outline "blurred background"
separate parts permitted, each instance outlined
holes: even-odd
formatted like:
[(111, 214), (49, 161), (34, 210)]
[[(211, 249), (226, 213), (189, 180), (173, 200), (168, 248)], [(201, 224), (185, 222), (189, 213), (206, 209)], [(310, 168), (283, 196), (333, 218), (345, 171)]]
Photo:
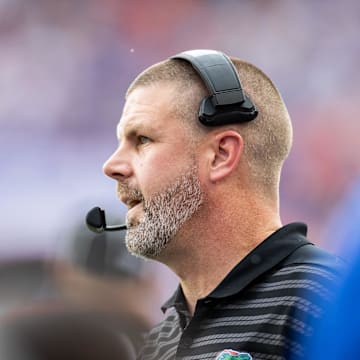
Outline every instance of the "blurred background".
[[(101, 297), (113, 299), (113, 304), (100, 305), (111, 308), (119, 304), (118, 294), (106, 292), (115, 287), (114, 282), (134, 275), (139, 282), (134, 296), (138, 299), (146, 297), (150, 324), (162, 316), (158, 306), (174, 291), (176, 280), (163, 265), (138, 261), (126, 255), (118, 235), (109, 235), (103, 240), (85, 230), (84, 218), (88, 210), (95, 205), (107, 208), (108, 223), (118, 223), (123, 220), (125, 208), (115, 199), (115, 183), (102, 174), (102, 164), (116, 147), (115, 127), (120, 117), (124, 99), (124, 93), (132, 79), (147, 66), (184, 50), (196, 48), (213, 48), (250, 61), (265, 71), (280, 89), (293, 120), (294, 132), (294, 146), (283, 173), (281, 192), (281, 210), (283, 222), (304, 221), (309, 225), (309, 236), (312, 241), (338, 254), (348, 256), (359, 238), (360, 208), (360, 71), (360, 2), (356, 0), (305, 0), (181, 0), (0, 0), (0, 141), (1, 183), (0, 302), (3, 313), (14, 304), (11, 294), (40, 299), (45, 283), (57, 283), (53, 294), (63, 293), (65, 298), (79, 299), (82, 289), (88, 297), (99, 298), (98, 279), (109, 281), (111, 286), (101, 289)], [(54, 269), (53, 259), (64, 261)]]

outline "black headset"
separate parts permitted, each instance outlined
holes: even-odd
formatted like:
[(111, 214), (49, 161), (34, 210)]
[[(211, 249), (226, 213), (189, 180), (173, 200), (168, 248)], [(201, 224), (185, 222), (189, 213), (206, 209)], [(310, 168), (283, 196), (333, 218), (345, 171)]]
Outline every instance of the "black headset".
[(239, 123), (251, 121), (257, 117), (258, 112), (255, 106), (249, 97), (244, 94), (238, 74), (233, 64), (227, 55), (221, 52), (212, 50), (192, 50), (183, 52), (171, 57), (171, 59), (181, 59), (190, 63), (200, 76), (211, 95), (202, 100), (199, 111), (199, 121), (206, 126), (216, 126), (235, 123)]

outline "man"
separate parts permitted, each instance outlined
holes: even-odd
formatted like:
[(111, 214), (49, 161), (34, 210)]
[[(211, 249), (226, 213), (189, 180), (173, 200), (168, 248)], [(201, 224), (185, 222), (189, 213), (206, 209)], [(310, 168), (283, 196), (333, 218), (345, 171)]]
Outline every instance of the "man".
[[(311, 335), (306, 318), (320, 317), (321, 311), (315, 300), (331, 297), (325, 285), (337, 277), (331, 269), (336, 259), (310, 245), (306, 238), (306, 224), (294, 223), (283, 227), (279, 213), (279, 184), (281, 169), (290, 149), (292, 141), (292, 128), (289, 115), (280, 94), (269, 78), (259, 68), (234, 57), (228, 65), (225, 55), (211, 51), (195, 51), (154, 65), (139, 75), (128, 89), (123, 113), (117, 129), (119, 147), (104, 165), (104, 172), (117, 181), (117, 195), (128, 207), (126, 245), (132, 254), (164, 263), (178, 275), (180, 284), (175, 294), (163, 307), (167, 318), (151, 331), (140, 355), (140, 359), (284, 359), (293, 354), (302, 355), (301, 337)], [(216, 106), (215, 111), (225, 111), (216, 126), (208, 126), (199, 120), (199, 106), (202, 107), (211, 87), (201, 77), (202, 62), (210, 64), (205, 71), (212, 72), (217, 60), (236, 69), (244, 91), (235, 105)], [(215, 75), (216, 81), (228, 80), (228, 72), (220, 70), (220, 76)], [(240, 116), (234, 109), (240, 105)], [(215, 102), (214, 94), (210, 94), (210, 100)], [(242, 121), (241, 110), (246, 112)]]

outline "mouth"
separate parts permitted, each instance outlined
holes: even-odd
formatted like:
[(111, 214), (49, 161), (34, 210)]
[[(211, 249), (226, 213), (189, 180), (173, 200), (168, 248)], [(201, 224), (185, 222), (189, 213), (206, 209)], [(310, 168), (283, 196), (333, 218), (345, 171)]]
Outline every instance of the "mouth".
[(118, 196), (119, 200), (125, 204), (127, 206), (128, 210), (130, 210), (136, 206), (143, 202), (143, 196), (142, 198), (141, 194), (118, 194)]
[(136, 206), (142, 203), (142, 200), (134, 199), (130, 199), (132, 200), (128, 200), (125, 204), (127, 205), (128, 209), (129, 210), (130, 210)]
[(126, 222), (128, 230), (129, 229), (139, 224), (140, 220), (142, 217), (144, 213), (143, 202), (137, 199), (133, 199), (126, 202), (128, 209), (126, 217)]

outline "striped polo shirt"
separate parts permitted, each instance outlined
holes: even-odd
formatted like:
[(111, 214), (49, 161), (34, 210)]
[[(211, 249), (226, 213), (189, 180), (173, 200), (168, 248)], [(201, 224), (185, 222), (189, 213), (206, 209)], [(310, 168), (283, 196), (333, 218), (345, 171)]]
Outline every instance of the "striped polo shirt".
[(306, 237), (307, 227), (302, 223), (292, 223), (281, 228), (266, 239), (244, 258), (207, 297), (198, 300), (193, 316), (188, 312), (184, 296), (180, 286), (162, 308), (167, 317), (157, 326), (150, 331), (138, 358), (142, 360), (166, 360), (171, 359), (194, 360), (205, 359), (214, 360), (227, 348), (246, 354), (244, 358), (278, 360), (296, 358), (309, 358), (308, 354), (304, 354), (303, 344), (306, 337), (311, 336), (313, 329), (311, 323), (322, 316), (323, 308), (332, 297), (333, 282), (339, 282), (342, 265), (339, 259), (318, 248), (309, 242)]

